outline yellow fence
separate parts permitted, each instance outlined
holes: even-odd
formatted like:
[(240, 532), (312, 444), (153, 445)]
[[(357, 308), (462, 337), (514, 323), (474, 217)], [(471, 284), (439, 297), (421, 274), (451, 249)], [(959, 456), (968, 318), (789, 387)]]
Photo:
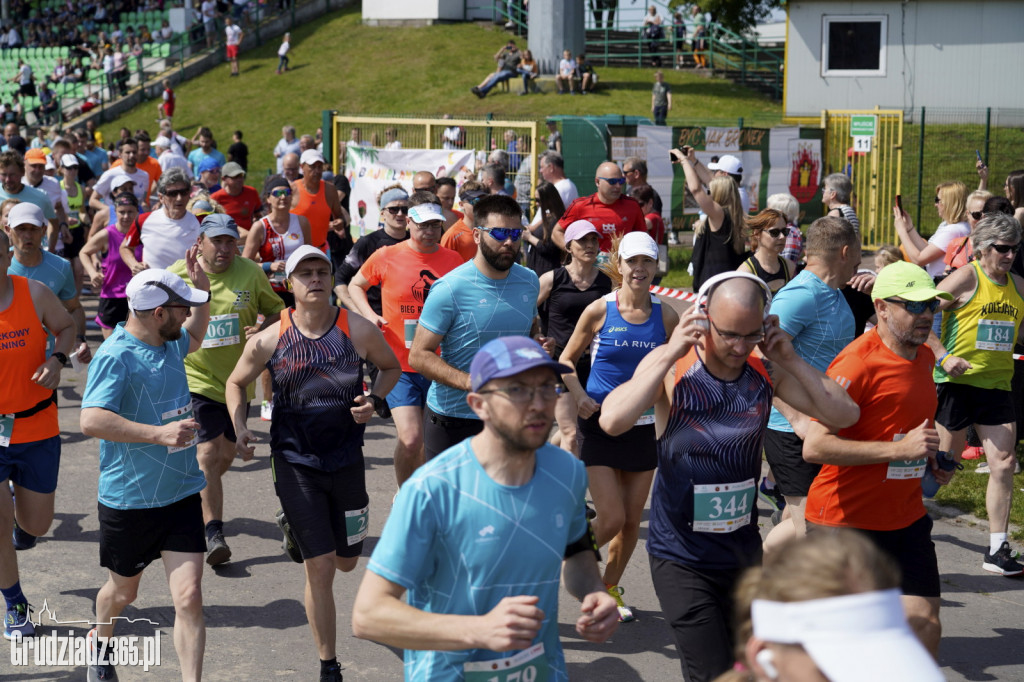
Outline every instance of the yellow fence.
[[(536, 121), (515, 121), (427, 118), (399, 118), (334, 115), (332, 117), (332, 135), (337, 153), (332, 155), (333, 170), (336, 174), (344, 161), (345, 146), (356, 134), (362, 142), (381, 148), (396, 139), (404, 149), (445, 149), (452, 145), (459, 149), (472, 149), (477, 151), (476, 166), (478, 170), (486, 161), (487, 155), (497, 149), (507, 149), (510, 134), (516, 137), (517, 152), (522, 160), (518, 173), (508, 172), (514, 181), (518, 175), (529, 175), (529, 197), (516, 197), (522, 205), (529, 201), (533, 207), (537, 183), (538, 127)], [(455, 139), (445, 140), (445, 131), (450, 128), (460, 128), (460, 135)]]
[[(852, 179), (854, 194), (851, 203), (856, 211), (861, 225), (862, 242), (865, 247), (875, 247), (885, 243), (898, 244), (893, 223), (893, 210), (896, 195), (901, 193), (900, 187), (902, 166), (903, 112), (898, 110), (876, 110), (831, 110), (822, 112), (821, 125), (826, 130), (824, 160), (825, 174), (845, 173)], [(853, 127), (855, 117), (876, 116), (875, 131), (868, 144), (863, 140), (857, 142), (853, 134), (861, 131)], [(871, 151), (857, 151), (868, 147)]]

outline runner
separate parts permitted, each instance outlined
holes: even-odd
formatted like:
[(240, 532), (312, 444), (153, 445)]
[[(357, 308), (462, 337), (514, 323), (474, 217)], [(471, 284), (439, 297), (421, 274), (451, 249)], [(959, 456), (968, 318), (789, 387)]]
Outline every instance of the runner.
[[(0, 341), (0, 494), (0, 590), (6, 602), (4, 633), (6, 639), (34, 634), (29, 605), (21, 588), (13, 529), (20, 528), (34, 539), (47, 533), (52, 522), (61, 446), (55, 392), (60, 380), (60, 374), (74, 341), (74, 323), (55, 295), (44, 284), (8, 273), (11, 262), (10, 241), (0, 230), (0, 339), (19, 339), (15, 341)], [(47, 332), (56, 338), (55, 351), (47, 355)], [(13, 483), (13, 499), (7, 492)]]
[(81, 295), (84, 269), (79, 257), (82, 248), (86, 242), (88, 217), (85, 200), (86, 186), (79, 181), (78, 174), (80, 165), (76, 155), (68, 153), (61, 156), (59, 160), (62, 172), (62, 176), (59, 182), (63, 195), (71, 239), (64, 243), (63, 256), (70, 262), (78, 293)]
[[(120, 257), (120, 245), (138, 217), (138, 201), (132, 193), (122, 193), (115, 198), (115, 208), (116, 222), (92, 236), (81, 252), (82, 263), (94, 291), (99, 291), (99, 306), (95, 320), (101, 329), (104, 339), (109, 337), (118, 323), (126, 321), (130, 315), (125, 289), (132, 276), (132, 272)], [(142, 244), (135, 247), (133, 255), (138, 260), (142, 259)]]
[(325, 164), (323, 155), (314, 149), (306, 149), (299, 158), (303, 176), (292, 183), (292, 212), (307, 217), (311, 227), (311, 244), (328, 253), (327, 235), (330, 230), (340, 231), (348, 228), (335, 186), (322, 180)]
[[(705, 282), (696, 304), (685, 313), (666, 344), (649, 353), (638, 365), (632, 379), (612, 391), (603, 402), (600, 426), (612, 436), (629, 430), (643, 413), (654, 407), (657, 427), (662, 433), (658, 445), (658, 475), (652, 491), (648, 551), (654, 585), (667, 623), (673, 628), (685, 680), (710, 680), (733, 665), (733, 622), (733, 589), (743, 568), (760, 563), (761, 547), (755, 503), (757, 481), (760, 474), (763, 435), (774, 393), (800, 410), (846, 426), (856, 421), (859, 411), (839, 385), (801, 360), (768, 311), (771, 296), (762, 281), (746, 273), (728, 272)], [(757, 345), (767, 360), (749, 356)]]
[[(163, 562), (175, 611), (174, 640), (183, 680), (200, 680), (206, 639), (201, 584), (205, 546), (200, 493), (206, 482), (196, 460), (195, 438), (199, 423), (194, 420), (184, 368), (184, 356), (201, 348), (208, 321), (209, 282), (198, 262), (198, 245), (192, 245), (187, 255), (189, 276), (199, 289), (191, 289), (167, 270), (151, 269), (133, 277), (126, 288), (131, 315), (101, 346), (90, 370), (82, 401), (81, 428), (83, 435), (100, 439), (99, 505), (100, 563), (108, 572), (108, 579), (96, 596), (96, 627), (88, 635), (94, 648), (113, 637), (114, 619), (135, 600), (145, 567), (159, 557)], [(102, 660), (88, 668), (89, 682), (118, 679), (110, 661)]]
[(530, 334), (536, 323), (536, 303), (539, 286), (536, 274), (517, 263), (523, 230), (521, 208), (513, 198), (501, 195), (491, 195), (478, 200), (474, 207), (475, 235), (478, 250), (474, 259), (453, 270), (431, 287), (431, 296), (424, 306), (409, 354), (409, 366), (431, 381), (424, 416), (424, 455), (428, 461), (443, 451), (482, 430), (484, 424), (465, 402), (470, 386), (469, 367), (475, 354), (485, 343), (498, 337)]
[(459, 253), (465, 263), (473, 259), (477, 251), (477, 246), (474, 235), (475, 227), (473, 208), (478, 200), (489, 195), (482, 184), (474, 180), (469, 180), (462, 185), (459, 196), (460, 200), (460, 207), (463, 217), (458, 220), (448, 229), (444, 233), (441, 240), (441, 246)]
[[(163, 173), (157, 186), (160, 204), (157, 210), (141, 215), (120, 246), (120, 256), (135, 275), (146, 267), (165, 268), (182, 258), (190, 247), (197, 241), (200, 233), (200, 222), (185, 209), (189, 199), (190, 181), (182, 168), (171, 168)], [(135, 246), (143, 244), (143, 261), (137, 260), (134, 255)]]
[(613, 241), (611, 257), (617, 265), (614, 290), (589, 304), (583, 312), (559, 359), (574, 368), (587, 347), (591, 348), (589, 376), (585, 388), (575, 373), (567, 374), (565, 381), (578, 406), (578, 427), (581, 440), (580, 457), (586, 466), (590, 491), (596, 512), (595, 535), (598, 549), (610, 541), (608, 558), (603, 577), (607, 590), (616, 599), (620, 622), (633, 622), (635, 618), (622, 599), (623, 589), (619, 584), (638, 539), (640, 525), (657, 463), (656, 442), (653, 411), (638, 418), (633, 428), (613, 437), (602, 430), (598, 422), (602, 405), (606, 397), (616, 386), (628, 380), (636, 366), (647, 354), (667, 340), (666, 330), (674, 329), (680, 319), (674, 309), (650, 294), (650, 287), (657, 268), (658, 246), (646, 232), (636, 232)]
[[(612, 280), (596, 267), (599, 245), (599, 233), (590, 221), (577, 221), (566, 228), (565, 239), (569, 262), (564, 266), (540, 276), (539, 283), (538, 305), (546, 334), (554, 339), (554, 358), (561, 356), (584, 310), (594, 301), (612, 291)], [(559, 440), (553, 443), (579, 457), (577, 434), (578, 405), (571, 392), (565, 390), (556, 403), (555, 416), (559, 429)], [(586, 385), (590, 373), (591, 357), (589, 348), (585, 348), (575, 365), (575, 372), (581, 385)]]
[[(349, 284), (349, 293), (360, 314), (378, 326), (401, 364), (402, 374), (395, 388), (386, 396), (398, 436), (394, 453), (396, 481), (400, 487), (423, 462), (423, 408), (430, 382), (409, 365), (408, 356), (419, 317), (432, 287), (437, 280), (464, 262), (458, 254), (437, 244), (445, 221), (439, 204), (423, 203), (411, 206), (409, 213), (409, 239), (398, 244), (381, 248), (372, 254)], [(366, 291), (370, 286), (380, 286), (384, 315), (377, 315), (369, 304)]]
[[(233, 219), (225, 214), (211, 214), (202, 221), (199, 243), (199, 263), (210, 283), (210, 321), (201, 348), (185, 357), (185, 365), (195, 418), (198, 423), (197, 458), (207, 483), (201, 494), (207, 541), (206, 562), (213, 567), (230, 560), (231, 551), (224, 538), (223, 527), (224, 489), (222, 478), (236, 457), (235, 434), (225, 402), (225, 384), (242, 353), (247, 338), (277, 321), (285, 304), (274, 293), (261, 268), (250, 260), (238, 257), (239, 230)], [(191, 286), (185, 259), (170, 266), (169, 271), (181, 277)], [(255, 385), (250, 383), (246, 391), (247, 403), (255, 397)], [(263, 316), (264, 320), (261, 327), (257, 316)]]
[(580, 462), (545, 442), (553, 421), (555, 401), (562, 388), (558, 380), (569, 368), (554, 362), (536, 342), (522, 337), (503, 337), (486, 343), (472, 360), (469, 404), (486, 426), (480, 434), (453, 447), (417, 471), (401, 489), (358, 592), (353, 611), (353, 631), (358, 636), (405, 649), (405, 680), (489, 680), (499, 660), (502, 680), (569, 680), (559, 638), (558, 591), (560, 572), (568, 592), (582, 602), (575, 631), (588, 642), (603, 642), (616, 630), (616, 606), (601, 584), (591, 532), (585, 517), (586, 476)]
[[(319, 658), (321, 682), (340, 682), (342, 676), (336, 658), (336, 617), (333, 584), (336, 571), (350, 572), (355, 569), (367, 531), (369, 497), (366, 491), (362, 441), (365, 425), (401, 375), (399, 363), (375, 326), (361, 317), (330, 305), (331, 262), (321, 250), (304, 244), (288, 258), (286, 274), (295, 296), (295, 308), (286, 310), (279, 321), (251, 338), (226, 386), (227, 403), (237, 437), (236, 449), (245, 461), (254, 456), (253, 435), (246, 427), (246, 388), (267, 365), (275, 383), (274, 417), (271, 426), (271, 460), (275, 489), (284, 512), (277, 518), (285, 532), (290, 556), (297, 550), (306, 572), (306, 612)], [(363, 395), (361, 361), (370, 360), (381, 370), (369, 396)]]
[(939, 407), (935, 417), (940, 449), (959, 459), (964, 449), (967, 427), (973, 424), (983, 445), (987, 462), (976, 471), (989, 474), (986, 496), (990, 535), (989, 548), (983, 559), (984, 570), (1006, 576), (1020, 575), (1024, 568), (1013, 556), (1007, 539), (1008, 521), (1014, 490), (1016, 422), (1011, 385), (1014, 370), (1013, 347), (1022, 334), (1024, 278), (1010, 272), (1016, 254), (1021, 248), (1021, 229), (1014, 218), (1001, 214), (989, 214), (980, 220), (971, 236), (975, 259), (941, 281), (937, 288), (952, 293), (952, 301), (941, 305), (944, 311), (941, 342), (933, 336), (928, 342), (937, 359), (933, 377), (938, 387)]
[(66, 196), (58, 180), (46, 175), (47, 154), (40, 148), (28, 150), (25, 155), (25, 173), (24, 180), (28, 186), (45, 193), (54, 209), (56, 216), (56, 221), (51, 221), (47, 233), (47, 248), (52, 253), (57, 253), (58, 244), (62, 239), (65, 244), (72, 242), (72, 236), (69, 230), (69, 219), (65, 208)]
[(953, 472), (940, 470), (935, 462), (940, 437), (931, 426), (937, 404), (930, 377), (935, 358), (926, 343), (940, 299), (952, 299), (950, 294), (936, 289), (931, 277), (921, 268), (904, 261), (887, 266), (879, 274), (871, 291), (879, 324), (846, 347), (832, 363), (827, 374), (841, 384), (860, 409), (860, 421), (840, 429), (811, 421), (804, 442), (804, 458), (823, 467), (808, 492), (806, 517), (809, 534), (821, 528), (849, 527), (859, 529), (898, 563), (902, 573), (902, 600), (908, 621), (925, 647), (936, 657), (941, 633), (939, 613), (941, 587), (934, 545), (931, 539), (932, 522), (922, 502), (921, 478), (929, 468), (937, 482), (947, 483)]
[(646, 225), (641, 206), (633, 199), (624, 195), (625, 177), (618, 165), (613, 162), (604, 162), (598, 166), (595, 177), (596, 192), (591, 195), (577, 198), (569, 205), (552, 234), (552, 240), (560, 246), (564, 247), (564, 230), (576, 220), (588, 220), (599, 229), (601, 240), (601, 251), (605, 253), (610, 251), (612, 238), (633, 231), (646, 232)]

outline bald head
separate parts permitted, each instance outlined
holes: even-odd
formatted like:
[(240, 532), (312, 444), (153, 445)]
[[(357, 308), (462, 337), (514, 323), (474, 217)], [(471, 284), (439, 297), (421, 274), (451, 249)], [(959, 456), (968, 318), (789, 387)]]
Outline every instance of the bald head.
[(745, 278), (738, 277), (726, 280), (714, 288), (708, 304), (708, 312), (712, 318), (723, 315), (725, 310), (734, 315), (749, 316), (759, 320), (763, 315), (765, 297), (763, 289), (755, 282)]
[(625, 179), (619, 166), (613, 162), (605, 162), (599, 165), (595, 178), (595, 184), (597, 188), (598, 199), (603, 203), (608, 204), (613, 204), (621, 197), (624, 186), (623, 182), (617, 182)]
[(436, 192), (436, 180), (434, 175), (428, 171), (418, 171), (413, 177), (412, 185), (414, 191), (425, 190), (431, 192)]
[(605, 162), (600, 164), (596, 173), (596, 178), (612, 178), (623, 177), (622, 171), (616, 163), (612, 162)]

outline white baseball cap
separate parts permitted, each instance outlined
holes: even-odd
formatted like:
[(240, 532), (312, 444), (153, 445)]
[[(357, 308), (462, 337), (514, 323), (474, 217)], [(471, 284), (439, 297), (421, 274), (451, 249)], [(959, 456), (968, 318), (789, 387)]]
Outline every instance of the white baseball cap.
[(445, 219), (440, 206), (435, 204), (423, 204), (409, 208), (409, 216), (412, 221), (418, 224), (421, 224), (432, 221), (444, 221)]
[(61, 158), (61, 166), (65, 167), (78, 166), (79, 162), (77, 156), (73, 154), (64, 154)]
[(45, 170), (56, 170), (56, 166), (52, 155), (47, 155), (46, 157)]
[(125, 289), (130, 309), (134, 311), (152, 310), (160, 306), (169, 304), (186, 305), (192, 307), (203, 305), (209, 301), (210, 293), (189, 287), (182, 278), (175, 274), (163, 269), (147, 269), (132, 277)]
[(153, 142), (153, 146), (159, 147), (170, 148), (171, 142), (169, 138), (163, 135), (159, 135)]
[(300, 164), (312, 165), (318, 162), (321, 163), (326, 163), (322, 154), (315, 149), (308, 149), (303, 151), (300, 157)]
[(625, 234), (618, 245), (618, 256), (624, 260), (634, 256), (641, 255), (657, 260), (659, 253), (658, 246), (651, 236), (645, 232), (636, 231)]
[(125, 173), (120, 173), (122, 174), (115, 175), (111, 182), (111, 190), (115, 190), (119, 188), (128, 183), (134, 183), (135, 181), (132, 177)]
[(12, 207), (8, 215), (8, 223), (12, 228), (24, 224), (30, 224), (38, 227), (42, 227), (46, 226), (47, 222), (40, 207), (34, 204), (26, 202), (21, 202)]
[(743, 168), (739, 159), (732, 155), (724, 155), (720, 157), (718, 162), (713, 162), (708, 164), (708, 169), (714, 171), (720, 170), (732, 175), (741, 175), (743, 172)]
[(297, 248), (286, 261), (285, 276), (289, 277), (297, 267), (301, 261), (311, 258), (318, 258), (330, 264), (331, 262), (327, 255), (319, 249), (311, 245), (306, 244)]

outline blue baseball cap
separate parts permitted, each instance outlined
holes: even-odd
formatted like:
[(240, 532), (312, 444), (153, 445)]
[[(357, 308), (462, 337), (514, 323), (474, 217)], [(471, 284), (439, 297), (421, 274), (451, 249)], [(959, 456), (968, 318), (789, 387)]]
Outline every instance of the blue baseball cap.
[(200, 163), (198, 169), (199, 173), (215, 170), (219, 170), (221, 166), (216, 159), (210, 156), (206, 156)]
[(229, 214), (223, 214), (211, 213), (203, 218), (201, 225), (202, 234), (209, 238), (220, 236), (230, 236), (238, 240), (240, 235), (235, 221)]
[(553, 360), (547, 352), (533, 339), (523, 336), (507, 336), (492, 340), (483, 346), (473, 358), (470, 369), (471, 385), (473, 391), (477, 391), (493, 379), (513, 376), (538, 367), (547, 367), (559, 374), (571, 373), (574, 368)]

